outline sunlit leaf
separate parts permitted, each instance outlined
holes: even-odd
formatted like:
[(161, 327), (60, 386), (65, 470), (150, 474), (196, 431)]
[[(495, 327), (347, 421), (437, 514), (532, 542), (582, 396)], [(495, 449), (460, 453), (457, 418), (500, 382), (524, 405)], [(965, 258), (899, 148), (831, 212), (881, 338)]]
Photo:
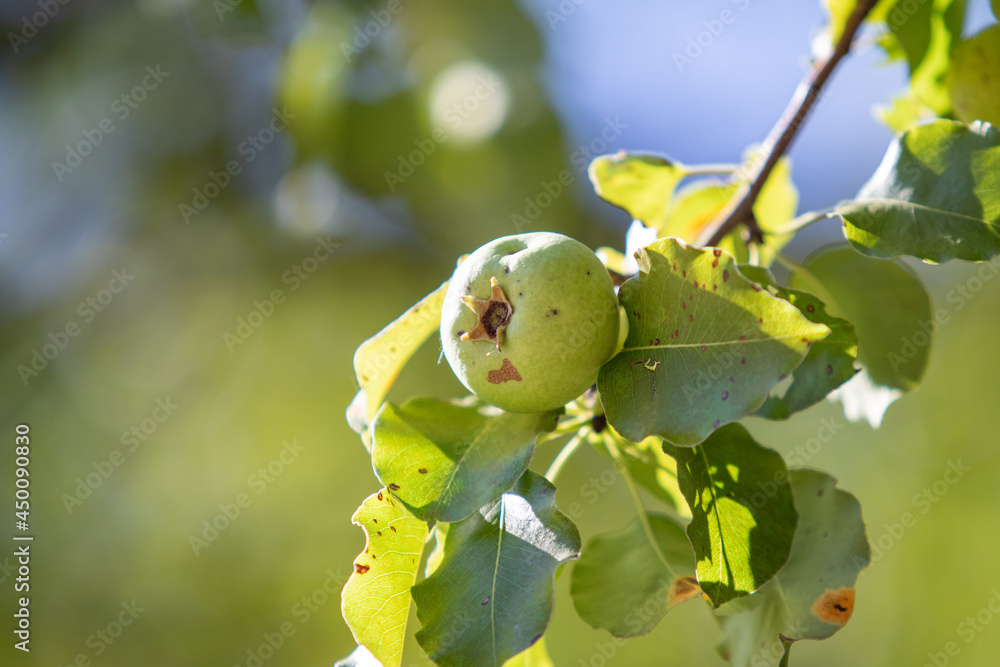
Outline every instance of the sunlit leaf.
[(498, 667), (533, 644), (544, 633), (552, 613), (554, 593), (554, 575), (559, 565), (580, 555), (580, 536), (574, 524), (555, 508), (555, 487), (542, 477), (528, 470), (510, 491), (464, 520), (450, 526), (443, 560), (434, 574), (413, 588), (418, 618), (424, 627), (416, 634), (417, 641), (437, 664), (445, 666), (490, 665)]
[(571, 580), (571, 592), (576, 610), (583, 620), (596, 629), (603, 629), (618, 637), (634, 637), (649, 633), (673, 606), (697, 596), (700, 592), (694, 577), (694, 561), (690, 544), (682, 528), (668, 517), (650, 513), (648, 517), (652, 536), (638, 517), (623, 530), (597, 536), (587, 544), (578, 563), (574, 564)]
[(966, 125), (943, 120), (908, 130), (894, 141), (879, 168), (854, 200), (841, 203), (836, 210), (843, 217), (845, 235), (857, 250), (867, 255), (884, 258), (909, 255), (931, 262), (943, 262), (954, 258), (971, 261), (984, 261), (1000, 253), (1000, 131), (987, 124)]
[(954, 108), (955, 116), (960, 120), (967, 122), (979, 120), (996, 125), (1000, 124), (1000, 33), (1000, 24), (993, 24), (974, 35), (962, 41), (953, 51), (951, 64), (947, 78), (948, 91)]
[(876, 384), (909, 391), (919, 383), (926, 367), (935, 326), (929, 297), (921, 282), (907, 266), (895, 261), (868, 258), (842, 246), (816, 254), (805, 263), (807, 273), (794, 272), (790, 278), (793, 286), (822, 296), (830, 314), (842, 316), (855, 325), (858, 341), (858, 360)]
[(888, 104), (875, 105), (874, 114), (894, 132), (902, 132), (917, 123), (926, 121), (935, 117), (934, 112), (917, 98), (913, 92), (908, 90), (907, 92), (897, 96)]
[[(400, 665), (407, 618), (411, 601), (410, 588), (414, 583), (427, 532), (427, 525), (414, 517), (397, 501), (392, 498), (386, 488), (364, 500), (351, 520), (365, 530), (367, 541), (365, 549), (355, 560), (353, 573), (342, 591), (342, 613), (358, 644), (366, 648), (386, 667), (396, 667)], [(359, 661), (353, 664), (364, 665), (359, 656)]]
[(790, 644), (803, 639), (826, 639), (847, 623), (854, 609), (856, 580), (859, 572), (869, 564), (870, 552), (859, 502), (850, 494), (836, 488), (836, 480), (821, 472), (804, 469), (792, 469), (789, 476), (799, 523), (787, 564), (776, 576), (753, 595), (731, 601), (717, 609), (724, 634), (718, 648), (721, 654), (736, 667), (771, 667), (785, 665)]
[(791, 239), (793, 235), (788, 233), (783, 234), (778, 231), (783, 224), (795, 217), (799, 200), (799, 193), (792, 180), (791, 171), (791, 161), (787, 158), (782, 158), (777, 163), (761, 190), (753, 208), (755, 219), (764, 236), (764, 244), (760, 249), (760, 263), (765, 266), (770, 265), (774, 257)]
[(661, 438), (653, 436), (634, 444), (626, 441), (620, 441), (619, 447), (628, 472), (636, 482), (655, 497), (669, 506), (674, 507), (682, 515), (687, 516), (688, 512), (687, 505), (677, 481), (676, 463), (674, 459), (663, 452)]
[(545, 637), (543, 636), (526, 650), (504, 663), (504, 667), (554, 667), (554, 664), (548, 654), (546, 647)]
[(373, 418), (401, 369), (413, 354), (426, 339), (439, 329), (443, 301), (448, 284), (447, 280), (433, 292), (422, 299), (375, 335), (364, 342), (355, 352), (353, 363), (358, 382), (366, 397), (366, 415), (369, 420)]
[(665, 451), (677, 459), (678, 481), (694, 517), (686, 529), (697, 559), (697, 576), (700, 587), (716, 607), (730, 600), (750, 594), (772, 578), (787, 561), (796, 530), (797, 516), (788, 482), (788, 470), (780, 454), (758, 444), (741, 424), (730, 424), (719, 429), (698, 447), (686, 448), (664, 445)]
[(487, 406), (465, 407), (429, 398), (414, 398), (399, 407), (387, 403), (373, 424), (374, 439), (372, 461), (377, 476), (416, 516), (424, 520), (455, 522), (468, 516), (509, 489), (528, 468), (538, 434), (555, 429), (558, 413), (509, 413)]
[(591, 162), (588, 174), (597, 194), (608, 202), (625, 210), (634, 218), (640, 220), (648, 226), (658, 228), (662, 222), (674, 191), (684, 174), (682, 167), (668, 159), (650, 155), (630, 154), (623, 151), (612, 155), (599, 156)]
[(622, 285), (619, 296), (629, 318), (629, 332), (623, 350), (600, 370), (598, 385), (609, 422), (627, 439), (636, 442), (657, 434), (678, 445), (696, 445), (722, 424), (738, 420), (757, 409), (780, 379), (802, 361), (811, 344), (824, 338), (830, 331), (825, 325), (811, 323), (786, 301), (774, 297), (740, 275), (732, 256), (717, 249), (695, 249), (674, 239), (663, 239), (636, 253), (640, 272)]
[(858, 342), (854, 327), (849, 321), (827, 314), (825, 303), (810, 293), (777, 285), (769, 271), (754, 266), (741, 266), (740, 270), (746, 277), (763, 286), (771, 293), (790, 302), (810, 321), (824, 324), (831, 329), (831, 334), (811, 347), (803, 362), (793, 371), (791, 384), (782, 395), (772, 394), (754, 414), (770, 419), (786, 419), (792, 414), (807, 408), (822, 400), (832, 391), (854, 376)]

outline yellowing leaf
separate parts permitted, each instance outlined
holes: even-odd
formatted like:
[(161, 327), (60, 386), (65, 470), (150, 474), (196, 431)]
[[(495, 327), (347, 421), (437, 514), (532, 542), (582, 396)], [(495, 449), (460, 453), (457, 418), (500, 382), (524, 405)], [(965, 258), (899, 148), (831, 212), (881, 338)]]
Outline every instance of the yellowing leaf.
[(366, 416), (369, 421), (373, 418), (401, 369), (420, 345), (439, 328), (443, 300), (448, 284), (448, 280), (433, 292), (422, 299), (375, 335), (364, 342), (355, 353), (353, 363), (358, 382), (366, 397)]
[(351, 520), (365, 530), (367, 539), (365, 550), (354, 561), (354, 571), (342, 592), (342, 613), (358, 644), (366, 648), (386, 667), (396, 667), (400, 665), (407, 618), (411, 600), (410, 588), (414, 583), (427, 532), (427, 525), (412, 516), (400, 502), (392, 498), (386, 488), (364, 500)]

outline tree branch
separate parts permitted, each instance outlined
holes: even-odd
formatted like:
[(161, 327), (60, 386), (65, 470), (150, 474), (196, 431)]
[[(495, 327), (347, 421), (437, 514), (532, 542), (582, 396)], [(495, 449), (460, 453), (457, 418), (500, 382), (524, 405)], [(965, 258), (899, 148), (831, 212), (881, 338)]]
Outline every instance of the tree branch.
[(753, 211), (753, 206), (770, 174), (780, 159), (789, 148), (831, 74), (839, 62), (849, 52), (855, 33), (878, 0), (858, 0), (833, 51), (821, 64), (817, 64), (800, 84), (781, 117), (773, 128), (762, 146), (761, 155), (766, 156), (754, 175), (734, 195), (727, 206), (701, 234), (696, 244), (700, 246), (714, 246), (739, 225), (746, 225), (753, 240), (761, 241), (763, 235), (757, 224)]

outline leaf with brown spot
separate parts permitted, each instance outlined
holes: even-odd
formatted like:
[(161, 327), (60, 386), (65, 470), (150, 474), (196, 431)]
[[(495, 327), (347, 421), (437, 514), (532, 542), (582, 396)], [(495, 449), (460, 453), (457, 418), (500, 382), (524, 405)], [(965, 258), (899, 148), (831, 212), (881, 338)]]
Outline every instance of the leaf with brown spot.
[[(810, 322), (793, 305), (764, 291), (738, 273), (733, 257), (724, 251), (717, 258), (712, 250), (692, 247), (670, 237), (636, 251), (639, 273), (623, 284), (618, 295), (627, 313), (642, 312), (642, 320), (629, 316), (629, 330), (622, 351), (600, 369), (598, 386), (609, 422), (627, 439), (634, 442), (656, 434), (677, 445), (692, 446), (704, 440), (717, 426), (738, 420), (757, 410), (781, 375), (794, 369), (808, 353), (810, 343), (821, 340), (831, 331), (824, 325)], [(662, 344), (650, 346), (646, 342), (659, 338)], [(728, 270), (729, 281), (722, 280)], [(714, 284), (718, 290), (705, 287)]]
[(686, 530), (697, 559), (698, 582), (713, 606), (717, 607), (733, 599), (751, 594), (772, 578), (788, 560), (798, 520), (788, 479), (788, 469), (779, 453), (758, 444), (741, 424), (729, 424), (717, 430), (702, 445), (688, 449), (664, 444), (664, 451), (677, 459), (678, 483), (694, 515)]
[(784, 419), (823, 400), (829, 393), (853, 377), (857, 371), (855, 364), (858, 354), (858, 341), (854, 326), (847, 320), (829, 314), (825, 305), (819, 298), (808, 292), (778, 285), (769, 270), (754, 266), (740, 266), (739, 270), (746, 277), (761, 285), (772, 294), (789, 302), (797, 308), (811, 321), (827, 325), (831, 330), (831, 334), (811, 347), (803, 362), (794, 370), (792, 382), (782, 394), (773, 392), (755, 414), (768, 419)]
[[(411, 599), (410, 588), (414, 583), (427, 532), (427, 525), (397, 503), (386, 503), (388, 492), (384, 490), (367, 498), (354, 514), (351, 521), (365, 529), (367, 541), (365, 549), (355, 560), (353, 573), (342, 591), (342, 613), (358, 644), (366, 648), (386, 667), (397, 667), (401, 664), (402, 649)], [(383, 532), (377, 531), (374, 526), (389, 526), (394, 530)]]
[(666, 516), (649, 513), (648, 518), (652, 533), (652, 539), (637, 516), (624, 530), (595, 536), (585, 547), (579, 561), (573, 567), (570, 592), (576, 609), (582, 619), (596, 629), (603, 629), (618, 637), (634, 637), (649, 633), (672, 607), (698, 596), (700, 591), (694, 582), (694, 560), (690, 545), (682, 527)]
[(846, 623), (854, 609), (854, 590), (858, 574), (870, 562), (870, 551), (859, 504), (854, 496), (836, 487), (836, 480), (822, 472), (808, 469), (792, 469), (790, 477), (799, 523), (787, 564), (774, 578), (751, 596), (731, 601), (716, 610), (724, 631), (718, 650), (738, 667), (774, 667), (786, 658), (793, 642), (805, 639), (825, 639), (833, 635)]

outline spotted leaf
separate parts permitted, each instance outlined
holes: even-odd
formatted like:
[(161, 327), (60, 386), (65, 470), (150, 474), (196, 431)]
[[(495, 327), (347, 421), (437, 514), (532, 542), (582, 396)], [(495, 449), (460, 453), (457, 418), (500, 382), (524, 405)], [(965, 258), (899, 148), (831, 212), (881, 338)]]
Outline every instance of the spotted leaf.
[(870, 561), (870, 551), (858, 501), (851, 494), (836, 488), (836, 480), (822, 472), (806, 469), (792, 469), (789, 474), (799, 524), (787, 563), (777, 575), (753, 595), (728, 602), (716, 610), (724, 633), (718, 647), (721, 654), (736, 667), (772, 667), (786, 664), (791, 644), (802, 639), (827, 639), (847, 623), (854, 609), (856, 578)]
[(464, 407), (430, 398), (415, 398), (399, 407), (388, 403), (374, 421), (372, 459), (377, 477), (420, 519), (453, 522), (463, 519), (510, 488), (529, 466), (538, 434), (555, 428), (558, 413), (507, 413), (488, 406)]
[[(400, 666), (407, 619), (411, 601), (410, 588), (415, 580), (427, 532), (427, 525), (416, 518), (384, 489), (365, 499), (351, 520), (365, 530), (367, 541), (364, 551), (355, 559), (353, 573), (342, 591), (342, 613), (358, 644), (372, 654), (386, 667)], [(350, 658), (359, 662), (346, 664), (364, 664), (365, 650), (359, 649)]]
[(718, 427), (754, 412), (765, 400), (770, 390), (802, 361), (812, 344), (823, 339), (830, 331), (826, 325), (810, 322), (791, 303), (775, 297), (741, 275), (732, 256), (718, 248), (699, 249), (667, 237), (636, 252), (640, 273), (623, 284), (618, 295), (629, 318), (629, 332), (622, 351), (600, 369), (598, 385), (609, 422), (625, 437), (634, 442), (656, 434), (677, 445), (697, 445)]

